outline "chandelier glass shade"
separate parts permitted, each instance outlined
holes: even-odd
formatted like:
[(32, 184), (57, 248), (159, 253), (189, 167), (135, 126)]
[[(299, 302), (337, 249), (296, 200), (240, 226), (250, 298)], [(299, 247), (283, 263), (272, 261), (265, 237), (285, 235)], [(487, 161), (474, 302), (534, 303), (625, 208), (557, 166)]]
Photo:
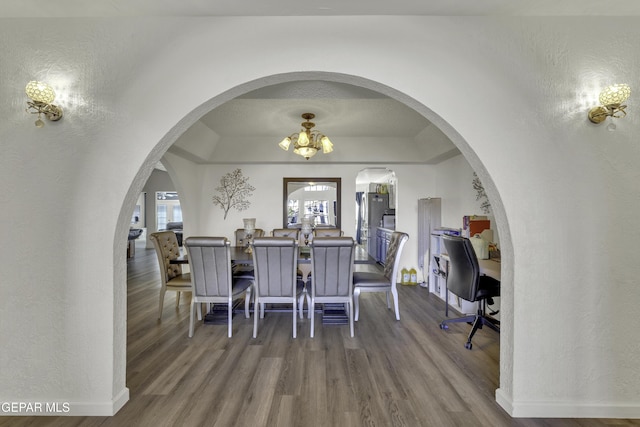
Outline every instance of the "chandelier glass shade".
[(299, 132), (286, 137), (278, 144), (283, 150), (288, 151), (289, 147), (293, 144), (293, 152), (303, 157), (307, 160), (315, 155), (320, 150), (326, 154), (333, 151), (333, 145), (327, 136), (316, 130), (312, 130), (316, 123), (309, 121), (316, 116), (311, 113), (303, 113), (302, 118), (306, 120), (301, 124), (303, 129)]

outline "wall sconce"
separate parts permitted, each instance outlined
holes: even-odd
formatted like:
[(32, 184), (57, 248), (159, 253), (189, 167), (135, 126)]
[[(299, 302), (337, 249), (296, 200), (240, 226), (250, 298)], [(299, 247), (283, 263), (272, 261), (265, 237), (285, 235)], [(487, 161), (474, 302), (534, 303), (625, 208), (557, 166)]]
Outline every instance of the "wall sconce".
[(55, 98), (55, 94), (52, 88), (46, 83), (35, 81), (30, 81), (27, 85), (25, 89), (27, 96), (32, 100), (27, 102), (28, 107), (26, 111), (33, 114), (38, 114), (38, 118), (35, 123), (36, 127), (40, 128), (44, 126), (44, 122), (40, 119), (43, 113), (47, 119), (52, 121), (56, 121), (62, 118), (63, 112), (61, 108), (52, 104)]
[(628, 99), (631, 92), (630, 87), (626, 84), (617, 84), (606, 87), (600, 94), (599, 99), (601, 106), (595, 107), (589, 110), (588, 117), (591, 122), (598, 124), (604, 121), (607, 117), (620, 118), (626, 116), (626, 105), (621, 104)]

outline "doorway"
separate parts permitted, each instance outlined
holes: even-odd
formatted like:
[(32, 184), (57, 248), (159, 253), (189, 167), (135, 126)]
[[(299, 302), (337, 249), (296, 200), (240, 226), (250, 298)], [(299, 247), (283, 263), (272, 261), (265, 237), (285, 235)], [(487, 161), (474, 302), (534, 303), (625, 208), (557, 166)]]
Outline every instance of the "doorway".
[(373, 257), (377, 260), (383, 257), (379, 240), (377, 236), (379, 229), (395, 230), (396, 206), (396, 197), (397, 179), (394, 171), (384, 167), (377, 168), (365, 168), (356, 175), (356, 215), (355, 234), (357, 243)]

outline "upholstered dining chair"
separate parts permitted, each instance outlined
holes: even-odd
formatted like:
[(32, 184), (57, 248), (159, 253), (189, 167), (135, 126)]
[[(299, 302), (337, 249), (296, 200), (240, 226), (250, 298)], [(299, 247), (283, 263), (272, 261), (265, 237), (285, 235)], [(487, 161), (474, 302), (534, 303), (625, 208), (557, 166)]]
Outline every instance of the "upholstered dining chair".
[(233, 302), (244, 296), (245, 302), (245, 317), (249, 319), (249, 307), (252, 291), (252, 280), (245, 278), (233, 278), (231, 266), (230, 243), (226, 237), (190, 237), (185, 240), (185, 246), (187, 250), (191, 272), (192, 296), (190, 314), (189, 337), (193, 337), (194, 327), (194, 316), (197, 308), (198, 320), (202, 320), (201, 303), (226, 303), (228, 315), (228, 337), (232, 337)]
[(297, 278), (298, 243), (294, 238), (286, 237), (261, 237), (252, 240), (255, 281), (254, 298), (254, 322), (253, 337), (256, 338), (258, 327), (258, 316), (264, 318), (264, 303), (291, 303), (293, 315), (293, 338), (297, 337), (297, 326), (296, 311), (298, 300), (303, 298), (304, 282)]
[(399, 270), (400, 260), (401, 254), (404, 246), (409, 237), (406, 233), (396, 231), (392, 233), (388, 248), (383, 273), (365, 272), (355, 272), (353, 276), (354, 290), (355, 320), (358, 321), (359, 317), (359, 297), (362, 292), (386, 292), (387, 306), (390, 309), (390, 293), (393, 297), (396, 320), (400, 320), (397, 286), (396, 282)]
[[(303, 271), (299, 266), (296, 271), (297, 271), (297, 279), (305, 282), (305, 288), (303, 294), (305, 298), (301, 298), (298, 305), (299, 309), (300, 318), (303, 319), (304, 301), (306, 299), (308, 307), (310, 304), (310, 297), (306, 287), (307, 276), (308, 270)], [(276, 237), (290, 237), (296, 239), (300, 245), (300, 237), (301, 233), (300, 229), (294, 228), (280, 228), (276, 229), (272, 229), (271, 236)]]
[(298, 242), (300, 234), (300, 229), (294, 228), (276, 228), (278, 229), (273, 229), (271, 233), (271, 236), (276, 237), (291, 237), (297, 240)]
[[(245, 229), (236, 229), (235, 232), (235, 245), (238, 246), (245, 246), (246, 242), (245, 243), (246, 236)], [(256, 228), (252, 236), (254, 238), (259, 237), (263, 237), (265, 233), (263, 229)]]
[(341, 237), (345, 234), (344, 233), (341, 229), (337, 228), (325, 227), (318, 227), (313, 230), (313, 236), (314, 238), (319, 237)]
[(441, 329), (448, 329), (448, 323), (471, 323), (472, 327), (465, 345), (467, 349), (472, 350), (471, 341), (476, 331), (485, 325), (498, 332), (500, 323), (497, 319), (487, 316), (485, 312), (487, 301), (491, 301), (493, 297), (500, 297), (500, 281), (492, 277), (480, 274), (480, 269), (477, 257), (470, 240), (464, 237), (443, 235), (443, 242), (449, 258), (449, 265), (447, 275), (447, 290), (465, 300), (478, 303), (477, 312), (471, 315), (443, 320), (440, 325)]
[(309, 306), (310, 318), (310, 337), (314, 338), (315, 303), (345, 303), (348, 314), (350, 329), (350, 336), (354, 337), (353, 278), (353, 274), (355, 251), (355, 241), (350, 237), (316, 237), (311, 245), (312, 278), (308, 284), (308, 288), (310, 288), (311, 302)]
[(176, 307), (179, 306), (181, 292), (191, 292), (191, 278), (189, 273), (183, 273), (182, 265), (178, 264), (171, 264), (170, 261), (180, 256), (180, 250), (176, 235), (173, 231), (162, 231), (149, 234), (154, 245), (159, 263), (161, 283), (159, 301), (159, 314), (158, 319), (162, 319), (163, 304), (166, 291), (176, 291)]

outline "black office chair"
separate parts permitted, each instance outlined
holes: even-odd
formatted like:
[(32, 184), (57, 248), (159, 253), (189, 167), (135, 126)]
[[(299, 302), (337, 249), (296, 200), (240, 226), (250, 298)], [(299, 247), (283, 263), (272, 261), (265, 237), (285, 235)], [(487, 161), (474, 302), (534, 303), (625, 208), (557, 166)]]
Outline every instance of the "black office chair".
[(448, 324), (462, 322), (472, 323), (472, 328), (465, 346), (469, 351), (472, 347), (471, 340), (475, 333), (485, 325), (499, 332), (499, 321), (485, 315), (486, 303), (493, 304), (492, 298), (500, 296), (500, 281), (488, 276), (480, 274), (478, 261), (470, 240), (462, 237), (444, 235), (443, 239), (445, 247), (449, 257), (449, 267), (447, 277), (447, 289), (457, 296), (465, 300), (478, 303), (477, 314), (463, 317), (443, 320), (440, 325), (441, 329), (448, 329)]

